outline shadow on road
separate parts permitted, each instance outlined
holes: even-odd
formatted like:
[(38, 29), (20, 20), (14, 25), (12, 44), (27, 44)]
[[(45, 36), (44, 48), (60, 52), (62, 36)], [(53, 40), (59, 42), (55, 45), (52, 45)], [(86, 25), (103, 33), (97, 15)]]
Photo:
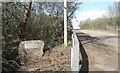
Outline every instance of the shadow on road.
[(80, 65), (81, 63), (80, 73), (88, 73), (89, 69), (89, 61), (88, 56), (83, 46), (83, 43), (82, 45), (80, 38), (79, 40), (79, 35), (77, 35), (79, 42), (80, 51), (81, 55), (80, 55), (82, 58), (83, 59), (79, 62), (81, 62)]
[[(81, 33), (77, 33), (78, 38), (80, 42), (83, 42), (85, 43), (83, 44), (86, 44), (90, 42), (94, 42), (98, 40), (98, 38), (96, 37), (91, 37), (90, 35), (80, 32)], [(83, 41), (88, 41), (86, 42)]]
[(79, 43), (81, 56), (82, 57), (81, 64), (80, 73), (82, 72), (83, 73), (88, 73), (89, 69), (89, 63), (88, 56), (81, 42), (79, 42), (80, 44)]

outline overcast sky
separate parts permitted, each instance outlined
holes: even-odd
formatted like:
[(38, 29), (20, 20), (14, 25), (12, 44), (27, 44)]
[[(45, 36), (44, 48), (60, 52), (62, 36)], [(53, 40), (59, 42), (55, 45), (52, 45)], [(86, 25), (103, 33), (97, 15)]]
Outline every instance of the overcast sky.
[(108, 7), (111, 5), (113, 5), (113, 1), (111, 0), (112, 1), (108, 0), (110, 1), (104, 0), (103, 2), (98, 0), (99, 1), (90, 1), (92, 2), (85, 0), (87, 1), (85, 1), (80, 5), (79, 9), (75, 12), (75, 17), (77, 17), (72, 20), (73, 24), (73, 27), (76, 29), (80, 28), (78, 26), (80, 21), (81, 21), (85, 20), (89, 18), (92, 19), (101, 18), (102, 16), (107, 14)]

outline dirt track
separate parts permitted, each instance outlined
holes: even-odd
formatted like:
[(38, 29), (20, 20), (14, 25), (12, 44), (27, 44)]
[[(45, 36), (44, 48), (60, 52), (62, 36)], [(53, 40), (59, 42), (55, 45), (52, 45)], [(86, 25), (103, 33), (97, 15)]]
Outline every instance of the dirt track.
[(118, 71), (118, 33), (116, 32), (100, 31), (101, 30), (78, 30), (75, 32), (81, 33), (79, 34), (79, 38), (80, 38), (83, 45), (85, 49), (87, 54), (88, 54), (89, 64), (89, 71)]

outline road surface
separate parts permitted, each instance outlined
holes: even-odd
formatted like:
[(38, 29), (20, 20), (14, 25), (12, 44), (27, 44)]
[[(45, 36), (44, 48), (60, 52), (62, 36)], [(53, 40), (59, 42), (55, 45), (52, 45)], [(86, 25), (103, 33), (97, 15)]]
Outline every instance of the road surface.
[(79, 39), (80, 39), (85, 49), (87, 54), (88, 54), (89, 64), (89, 71), (118, 71), (118, 33), (116, 32), (112, 32), (100, 30), (75, 30), (78, 34), (79, 32), (78, 36), (79, 34)]

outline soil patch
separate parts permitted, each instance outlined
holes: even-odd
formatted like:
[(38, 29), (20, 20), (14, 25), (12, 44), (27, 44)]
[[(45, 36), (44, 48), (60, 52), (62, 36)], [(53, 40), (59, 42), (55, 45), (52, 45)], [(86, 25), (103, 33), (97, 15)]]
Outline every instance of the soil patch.
[(34, 61), (31, 61), (27, 62), (24, 66), (20, 66), (22, 67), (18, 70), (21, 71), (70, 71), (70, 46), (69, 48), (65, 48), (63, 44), (61, 45), (59, 45), (50, 50), (46, 52), (42, 58), (39, 58)]

